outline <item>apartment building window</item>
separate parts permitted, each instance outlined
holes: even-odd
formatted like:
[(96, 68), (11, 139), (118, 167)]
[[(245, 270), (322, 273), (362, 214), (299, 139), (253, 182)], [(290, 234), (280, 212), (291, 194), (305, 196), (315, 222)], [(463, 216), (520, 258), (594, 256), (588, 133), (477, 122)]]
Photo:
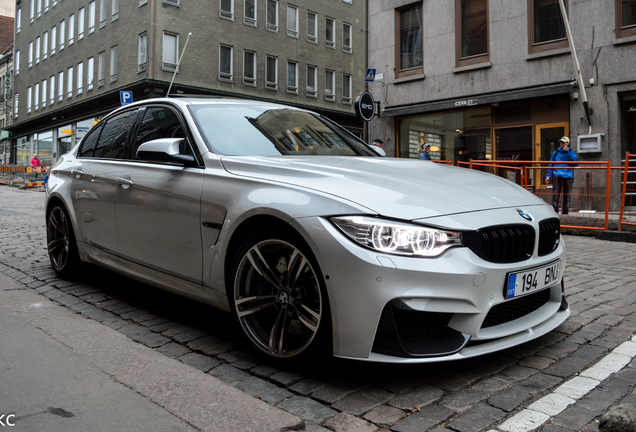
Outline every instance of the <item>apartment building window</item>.
[(298, 7), (293, 5), (288, 5), (287, 10), (287, 35), (291, 37), (298, 38)]
[(98, 54), (98, 88), (101, 87), (105, 85), (105, 51), (103, 51)]
[(225, 45), (220, 45), (219, 54), (219, 80), (226, 81), (232, 81), (233, 77), (233, 47)]
[(255, 26), (257, 25), (257, 0), (244, 0), (244, 23), (248, 25)]
[(67, 69), (67, 99), (72, 97), (73, 93), (73, 68), (72, 66)]
[(34, 111), (37, 111), (39, 108), (40, 87), (40, 86), (39, 82), (34, 85)]
[(60, 102), (64, 100), (64, 73), (65, 72), (61, 71), (58, 74), (58, 101)]
[(110, 83), (114, 82), (118, 80), (118, 46), (116, 45), (111, 48), (110, 65)]
[(254, 52), (245, 50), (243, 58), (243, 84), (256, 87), (256, 53)]
[(72, 45), (74, 43), (75, 31), (75, 16), (76, 15), (72, 14), (69, 16), (68, 23), (68, 46)]
[(137, 73), (145, 72), (147, 68), (147, 32), (143, 32), (145, 33), (140, 34), (138, 38), (138, 68)]
[(32, 105), (32, 87), (28, 87), (27, 90), (27, 114), (31, 113)]
[(59, 51), (63, 50), (65, 46), (65, 24), (66, 24), (65, 20), (62, 20), (59, 25)]
[(29, 17), (30, 18), (29, 21), (30, 24), (34, 22), (35, 16), (35, 7), (34, 0), (30, 0)]
[(20, 50), (17, 50), (15, 54), (14, 65), (14, 74), (17, 75), (19, 74), (20, 68)]
[(343, 74), (342, 79), (343, 77), (342, 84), (342, 104), (352, 104), (352, 75)]
[(318, 39), (317, 14), (313, 12), (307, 12), (307, 41), (310, 42), (317, 43)]
[(317, 98), (317, 66), (307, 65), (306, 80), (306, 94), (308, 97)]
[(335, 101), (335, 72), (330, 70), (326, 70), (325, 77), (325, 100), (330, 101)]
[(278, 32), (278, 0), (267, 0), (267, 7), (266, 26), (267, 30)]
[(48, 12), (50, 4), (50, 0), (44, 0), (44, 13)]
[[(169, 5), (171, 6), (180, 7), (180, 0), (163, 0), (163, 4)], [(147, 3), (147, 0), (146, 1)]]
[(47, 104), (47, 99), (48, 95), (47, 88), (47, 83), (48, 83), (47, 79), (44, 79), (42, 82), (42, 108), (45, 108)]
[(326, 20), (325, 41), (325, 45), (330, 48), (335, 48), (335, 20), (332, 18), (327, 17)]
[(423, 73), (422, 27), (422, 8), (421, 4), (412, 5), (396, 10), (396, 28), (397, 32), (396, 39), (399, 43), (396, 43), (396, 78), (402, 78)]
[(83, 7), (79, 9), (78, 14), (78, 41), (82, 39), (83, 39), (84, 35), (85, 27), (85, 8)]
[(100, 0), (99, 21), (99, 29), (103, 28), (106, 24), (107, 16), (106, 4), (106, 0)]
[(233, 22), (234, 18), (234, 0), (221, 0), (220, 3), (220, 17), (224, 19), (232, 20)]
[(266, 88), (273, 90), (278, 90), (278, 72), (277, 57), (267, 56), (266, 57), (265, 85)]
[(39, 35), (35, 40), (35, 64), (38, 64), (40, 60), (41, 41)]
[(87, 61), (87, 91), (89, 91), (93, 89), (94, 81), (94, 57), (90, 57)]
[(40, 18), (41, 16), (42, 4), (42, 0), (36, 0), (36, 18)]
[(616, 38), (632, 37), (636, 36), (636, 0), (615, 0), (616, 6)]
[(287, 93), (298, 94), (298, 63), (293, 61), (287, 61), (287, 72), (286, 89)]
[(49, 79), (49, 105), (53, 105), (55, 101), (55, 75), (51, 75)]
[(342, 48), (343, 52), (350, 53), (352, 52), (352, 28), (351, 24), (343, 23), (343, 46)]
[(489, 36), (488, 21), (488, 0), (455, 0), (456, 22), (456, 63), (457, 67), (467, 66), (489, 61), (489, 57), (488, 40)]
[(91, 1), (88, 6), (88, 35), (92, 34), (95, 30), (95, 26), (96, 18), (95, 14), (96, 10), (95, 9), (95, 1)]
[(111, 17), (111, 21), (116, 21), (119, 17), (119, 0), (112, 0)]
[[(556, 49), (570, 47), (566, 36), (565, 25), (558, 0), (528, 0), (529, 48), (529, 53), (538, 53)], [(568, 4), (568, 0), (563, 0), (567, 10)]]
[(57, 0), (52, 0), (52, 7), (56, 6), (57, 4)]
[(19, 33), (20, 33), (21, 27), (21, 8), (18, 8), (16, 11), (16, 24), (15, 22), (16, 28), (16, 34)]
[(79, 95), (83, 93), (83, 72), (84, 74), (83, 67), (83, 62), (79, 62), (77, 65), (77, 92), (76, 90), (77, 95)]
[(42, 36), (42, 60), (43, 60), (47, 59), (48, 55), (49, 44), (48, 35), (48, 31), (45, 31)]
[(143, 5), (147, 4), (147, 1), (149, 0), (139, 0), (139, 7), (143, 6)]
[(166, 71), (173, 72), (176, 70), (178, 56), (179, 36), (175, 34), (163, 32), (163, 56), (162, 69)]
[(58, 29), (54, 25), (51, 29), (50, 51), (51, 56), (52, 56), (56, 53), (57, 35), (56, 30)]
[(18, 116), (18, 107), (19, 95), (20, 94), (16, 93), (14, 99), (14, 118), (17, 118)]
[(34, 50), (33, 41), (30, 41), (28, 47), (28, 68), (31, 68), (33, 65), (33, 60)]

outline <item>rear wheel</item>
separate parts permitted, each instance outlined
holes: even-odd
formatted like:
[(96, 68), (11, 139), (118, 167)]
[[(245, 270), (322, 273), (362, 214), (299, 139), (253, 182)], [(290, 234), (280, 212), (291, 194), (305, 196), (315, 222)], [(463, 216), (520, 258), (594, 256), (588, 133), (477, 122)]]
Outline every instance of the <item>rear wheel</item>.
[(60, 277), (68, 277), (75, 271), (79, 269), (80, 261), (76, 242), (71, 222), (65, 209), (59, 204), (55, 204), (48, 215), (46, 227), (47, 233), (47, 246), (49, 258), (53, 268)]
[(281, 231), (261, 230), (245, 240), (235, 258), (232, 272), (233, 278), (228, 290), (233, 312), (246, 339), (259, 353), (267, 358), (278, 361), (293, 361), (319, 349), (329, 339), (330, 325), (330, 317), (327, 298), (322, 283), (320, 271), (315, 260), (302, 240)]

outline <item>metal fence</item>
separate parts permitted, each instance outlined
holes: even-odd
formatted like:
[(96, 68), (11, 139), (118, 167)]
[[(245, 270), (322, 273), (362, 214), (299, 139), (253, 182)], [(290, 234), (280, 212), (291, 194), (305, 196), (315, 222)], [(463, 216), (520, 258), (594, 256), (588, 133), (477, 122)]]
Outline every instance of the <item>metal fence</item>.
[[(573, 176), (568, 214), (561, 213), (561, 226), (565, 228), (588, 230), (598, 230), (621, 229), (623, 225), (636, 225), (636, 213), (631, 211), (631, 200), (636, 204), (636, 155), (630, 155), (624, 167), (612, 167), (610, 161), (590, 162), (583, 161), (558, 163), (565, 166), (560, 169), (571, 169)], [(559, 209), (563, 210), (563, 193), (555, 197), (556, 188), (552, 174), (550, 182), (546, 182), (549, 166), (553, 161), (502, 161), (472, 160), (468, 162), (458, 162), (456, 165), (471, 169), (475, 169), (503, 177), (518, 184), (544, 200), (548, 204), (553, 205), (555, 198)]]
[(17, 165), (2, 165), (0, 168), (0, 184), (21, 187), (40, 187), (44, 185), (47, 176), (50, 168), (49, 166), (36, 167)]

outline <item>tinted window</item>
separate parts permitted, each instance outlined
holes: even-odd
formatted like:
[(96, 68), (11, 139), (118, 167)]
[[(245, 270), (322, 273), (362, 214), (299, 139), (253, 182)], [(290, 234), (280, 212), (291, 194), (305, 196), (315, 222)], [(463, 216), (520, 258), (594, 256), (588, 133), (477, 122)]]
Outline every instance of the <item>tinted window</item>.
[[(137, 160), (136, 152), (140, 145), (151, 140), (166, 138), (186, 138), (185, 131), (177, 115), (172, 109), (165, 107), (151, 107), (147, 108), (137, 134), (133, 148), (132, 158)], [(185, 139), (180, 148), (180, 154), (193, 154)]]
[(78, 153), (78, 157), (92, 157), (94, 152), (95, 146), (98, 140), (101, 130), (103, 126), (103, 123), (99, 123), (88, 133), (86, 137), (82, 140), (81, 147)]
[(125, 153), (126, 139), (135, 121), (137, 110), (121, 113), (109, 119), (106, 123), (100, 136), (96, 147), (94, 156), (102, 158), (123, 158)]

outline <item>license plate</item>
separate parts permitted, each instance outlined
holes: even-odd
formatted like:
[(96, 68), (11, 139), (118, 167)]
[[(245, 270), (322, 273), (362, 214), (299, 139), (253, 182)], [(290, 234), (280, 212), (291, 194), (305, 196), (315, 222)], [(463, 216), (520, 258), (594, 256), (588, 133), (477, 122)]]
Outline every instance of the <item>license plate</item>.
[(506, 299), (523, 296), (538, 291), (553, 285), (558, 281), (560, 272), (560, 259), (547, 265), (514, 273), (508, 273), (505, 295)]

